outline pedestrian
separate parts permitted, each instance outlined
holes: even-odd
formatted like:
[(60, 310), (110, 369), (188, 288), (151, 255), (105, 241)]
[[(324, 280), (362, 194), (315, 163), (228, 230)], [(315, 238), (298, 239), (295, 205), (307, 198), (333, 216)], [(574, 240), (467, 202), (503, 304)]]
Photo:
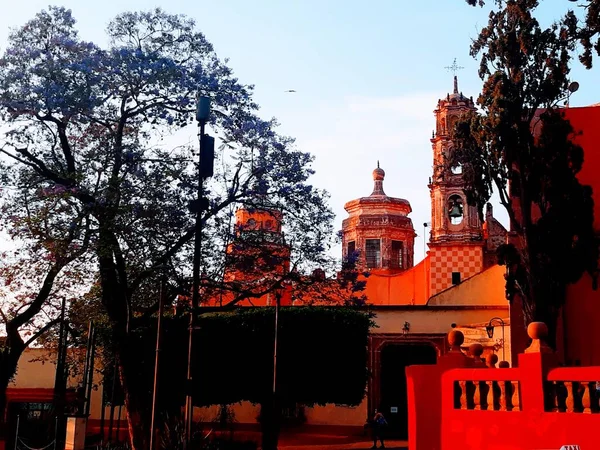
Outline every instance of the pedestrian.
[(382, 413), (375, 409), (374, 414), (372, 421), (373, 444), (372, 448), (375, 449), (377, 448), (377, 441), (379, 440), (381, 445), (380, 448), (385, 448), (384, 439), (384, 433), (385, 429), (388, 425), (386, 420)]

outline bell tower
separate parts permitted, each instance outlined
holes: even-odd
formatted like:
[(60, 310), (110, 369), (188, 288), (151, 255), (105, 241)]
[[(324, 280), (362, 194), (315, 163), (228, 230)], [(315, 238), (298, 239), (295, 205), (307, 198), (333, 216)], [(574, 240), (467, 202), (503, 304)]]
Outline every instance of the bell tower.
[(431, 278), (430, 283), (431, 295), (446, 289), (481, 271), (483, 266), (483, 227), (476, 207), (468, 206), (464, 190), (465, 184), (461, 166), (447, 168), (447, 160), (453, 150), (452, 134), (456, 123), (462, 116), (476, 109), (472, 98), (465, 97), (458, 89), (458, 81), (455, 74), (453, 92), (447, 94), (446, 98), (440, 99), (434, 112), (436, 121), (436, 126), (431, 139), (433, 154), (433, 175), (430, 179), (429, 185), (431, 200), (431, 231), (430, 236)]

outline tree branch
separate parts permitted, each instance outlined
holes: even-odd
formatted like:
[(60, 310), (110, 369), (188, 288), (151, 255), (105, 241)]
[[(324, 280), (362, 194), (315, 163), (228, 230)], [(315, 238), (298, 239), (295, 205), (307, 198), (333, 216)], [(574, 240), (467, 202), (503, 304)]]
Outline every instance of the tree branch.
[(59, 323), (62, 319), (58, 318), (47, 323), (35, 333), (24, 343), (25, 347), (27, 347), (47, 331), (55, 325)]

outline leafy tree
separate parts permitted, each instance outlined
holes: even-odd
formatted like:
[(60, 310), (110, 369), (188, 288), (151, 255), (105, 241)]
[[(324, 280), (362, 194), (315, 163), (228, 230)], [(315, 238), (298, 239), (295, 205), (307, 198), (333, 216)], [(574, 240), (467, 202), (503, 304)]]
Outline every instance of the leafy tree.
[[(69, 302), (78, 295), (78, 286), (85, 281), (89, 274), (79, 266), (85, 266), (90, 237), (89, 220), (73, 211), (74, 223), (65, 224), (58, 220), (52, 223), (46, 220), (49, 215), (62, 216), (73, 206), (63, 201), (65, 194), (59, 190), (44, 190), (34, 197), (27, 196), (27, 188), (37, 183), (36, 177), (32, 178), (23, 173), (15, 189), (4, 189), (5, 201), (1, 207), (2, 227), (8, 236), (18, 240), (8, 249), (0, 253), (0, 296), (2, 300), (0, 314), (6, 333), (0, 351), (0, 411), (4, 411), (6, 406), (6, 388), (16, 373), (18, 362), (24, 351), (34, 342), (43, 343), (61, 320), (61, 306), (63, 301)], [(11, 185), (5, 172), (1, 183), (6, 187)], [(0, 418), (0, 429), (4, 431), (4, 413)]]
[[(361, 403), (364, 398), (367, 380), (368, 336), (370, 328), (374, 326), (371, 313), (353, 307), (320, 307), (285, 307), (280, 309), (279, 322), (277, 364), (277, 398), (273, 399), (274, 337), (275, 318), (273, 308), (237, 308), (229, 312), (210, 312), (200, 316), (196, 333), (194, 400), (196, 406), (223, 405), (246, 401), (261, 405), (261, 424), (263, 428), (263, 449), (276, 449), (282, 406), (300, 404), (305, 406), (324, 405), (330, 403), (355, 406)], [(159, 410), (166, 415), (172, 415), (180, 405), (184, 396), (187, 324), (184, 318), (173, 317), (165, 320), (163, 348), (170, 350), (162, 353), (160, 384), (170, 389), (159, 389)], [(136, 332), (138, 351), (135, 357), (138, 382), (147, 393), (151, 393), (153, 380), (155, 321), (150, 321)]]
[[(600, 0), (568, 0), (577, 3), (577, 6), (584, 10), (584, 18), (578, 19), (576, 12), (578, 10), (568, 10), (561, 23), (565, 26), (564, 32), (568, 32), (569, 39), (579, 42), (583, 48), (583, 52), (579, 55), (579, 59), (585, 67), (589, 69), (592, 67), (594, 50), (600, 56)], [(472, 6), (485, 6), (485, 0), (466, 0), (466, 2)], [(502, 6), (505, 0), (493, 0), (498, 6)]]
[(586, 270), (596, 279), (598, 272), (598, 243), (594, 236), (592, 189), (577, 182), (577, 175), (583, 163), (583, 150), (572, 141), (573, 129), (556, 104), (567, 95), (570, 56), (573, 46), (564, 24), (542, 29), (533, 14), (538, 2), (534, 0), (512, 0), (499, 2), (499, 8), (490, 13), (489, 22), (471, 46), (471, 55), (481, 57), (479, 73), (485, 85), (478, 101), (483, 114), (475, 113), (459, 122), (455, 131), (456, 147), (449, 157), (450, 167), (458, 163), (463, 164), (469, 203), (481, 206), (487, 202), (493, 190), (497, 191), (510, 219), (511, 227), (516, 236), (512, 243), (499, 249), (499, 262), (509, 267), (506, 288), (509, 301), (517, 294), (523, 303), (526, 321), (539, 320), (547, 323), (553, 340), (558, 315), (565, 298), (566, 284), (577, 281)]
[[(85, 236), (88, 266), (97, 276), (101, 302), (108, 318), (124, 389), (132, 444), (137, 449), (147, 448), (150, 396), (139, 388), (135, 375), (136, 327), (156, 310), (156, 288), (160, 274), (165, 273), (173, 292), (189, 294), (194, 215), (188, 211), (189, 202), (196, 197), (197, 184), (196, 143), (177, 145), (177, 132), (193, 122), (196, 94), (210, 96), (213, 108), (209, 125), (221, 142), (217, 174), (203, 189), (209, 204), (199, 212), (203, 229), (202, 272), (206, 290), (222, 279), (219, 288), (234, 291), (233, 303), (278, 287), (289, 274), (310, 270), (312, 266), (328, 268), (333, 260), (327, 254), (333, 214), (326, 205), (326, 195), (308, 184), (312, 156), (294, 149), (293, 140), (276, 134), (276, 120), (263, 121), (256, 114), (257, 106), (252, 99), (252, 88), (240, 83), (226, 64), (219, 60), (203, 34), (196, 30), (194, 21), (184, 16), (167, 14), (161, 10), (119, 14), (107, 27), (109, 46), (105, 49), (79, 38), (71, 12), (63, 8), (53, 6), (10, 34), (8, 46), (0, 60), (0, 109), (7, 128), (0, 150), (6, 162), (11, 182), (32, 209), (27, 210), (21, 200), (10, 212), (22, 221), (30, 214), (42, 217), (45, 225), (63, 242), (76, 231), (77, 240)], [(291, 271), (276, 278), (258, 292), (224, 281), (225, 249), (231, 239), (231, 217), (236, 207), (255, 205), (258, 192), (270, 207), (284, 213), (286, 240), (292, 254)], [(81, 286), (82, 293), (92, 288), (90, 284)], [(41, 243), (43, 238), (33, 237), (34, 242)], [(48, 199), (46, 192), (59, 195)], [(5, 198), (4, 205), (14, 200)], [(47, 207), (55, 201), (55, 209)]]

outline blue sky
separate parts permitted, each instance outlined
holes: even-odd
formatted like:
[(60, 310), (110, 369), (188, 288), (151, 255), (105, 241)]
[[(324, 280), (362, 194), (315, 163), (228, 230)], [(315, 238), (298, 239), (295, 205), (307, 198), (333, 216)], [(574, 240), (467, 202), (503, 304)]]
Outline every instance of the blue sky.
[[(415, 245), (415, 262), (423, 257), (423, 222), (429, 221), (430, 209), (427, 183), (432, 163), (430, 136), (434, 125), (433, 110), (438, 100), (452, 89), (452, 74), (445, 69), (455, 58), (463, 69), (458, 72), (460, 89), (465, 95), (477, 97), (481, 87), (477, 72), (478, 63), (469, 56), (469, 44), (487, 20), (488, 9), (469, 7), (464, 0), (376, 0), (369, 2), (330, 0), (218, 0), (214, 1), (190, 0), (151, 1), (145, 0), (65, 0), (55, 3), (72, 9), (82, 37), (103, 44), (105, 25), (115, 14), (129, 10), (142, 10), (158, 6), (171, 13), (180, 13), (193, 17), (221, 58), (230, 58), (229, 63), (242, 82), (255, 85), (255, 97), (265, 118), (276, 116), (281, 123), (280, 132), (296, 138), (299, 147), (316, 155), (314, 184), (331, 192), (331, 205), (337, 214), (337, 228), (346, 216), (343, 205), (346, 201), (370, 194), (372, 188), (371, 173), (378, 159), (386, 173), (384, 188), (387, 194), (408, 199), (413, 207), (412, 217), (418, 236)], [(48, 5), (48, 1), (30, 0), (11, 2), (4, 0), (0, 20), (0, 52), (4, 49), (9, 27), (20, 26)], [(572, 78), (580, 82), (581, 88), (571, 99), (571, 105), (580, 106), (600, 102), (597, 71), (586, 71), (575, 61)], [(544, 23), (558, 17), (573, 4), (565, 0), (543, 0), (539, 16)], [(506, 216), (499, 205), (494, 212), (504, 223)], [(293, 88), (297, 93), (284, 93)]]

